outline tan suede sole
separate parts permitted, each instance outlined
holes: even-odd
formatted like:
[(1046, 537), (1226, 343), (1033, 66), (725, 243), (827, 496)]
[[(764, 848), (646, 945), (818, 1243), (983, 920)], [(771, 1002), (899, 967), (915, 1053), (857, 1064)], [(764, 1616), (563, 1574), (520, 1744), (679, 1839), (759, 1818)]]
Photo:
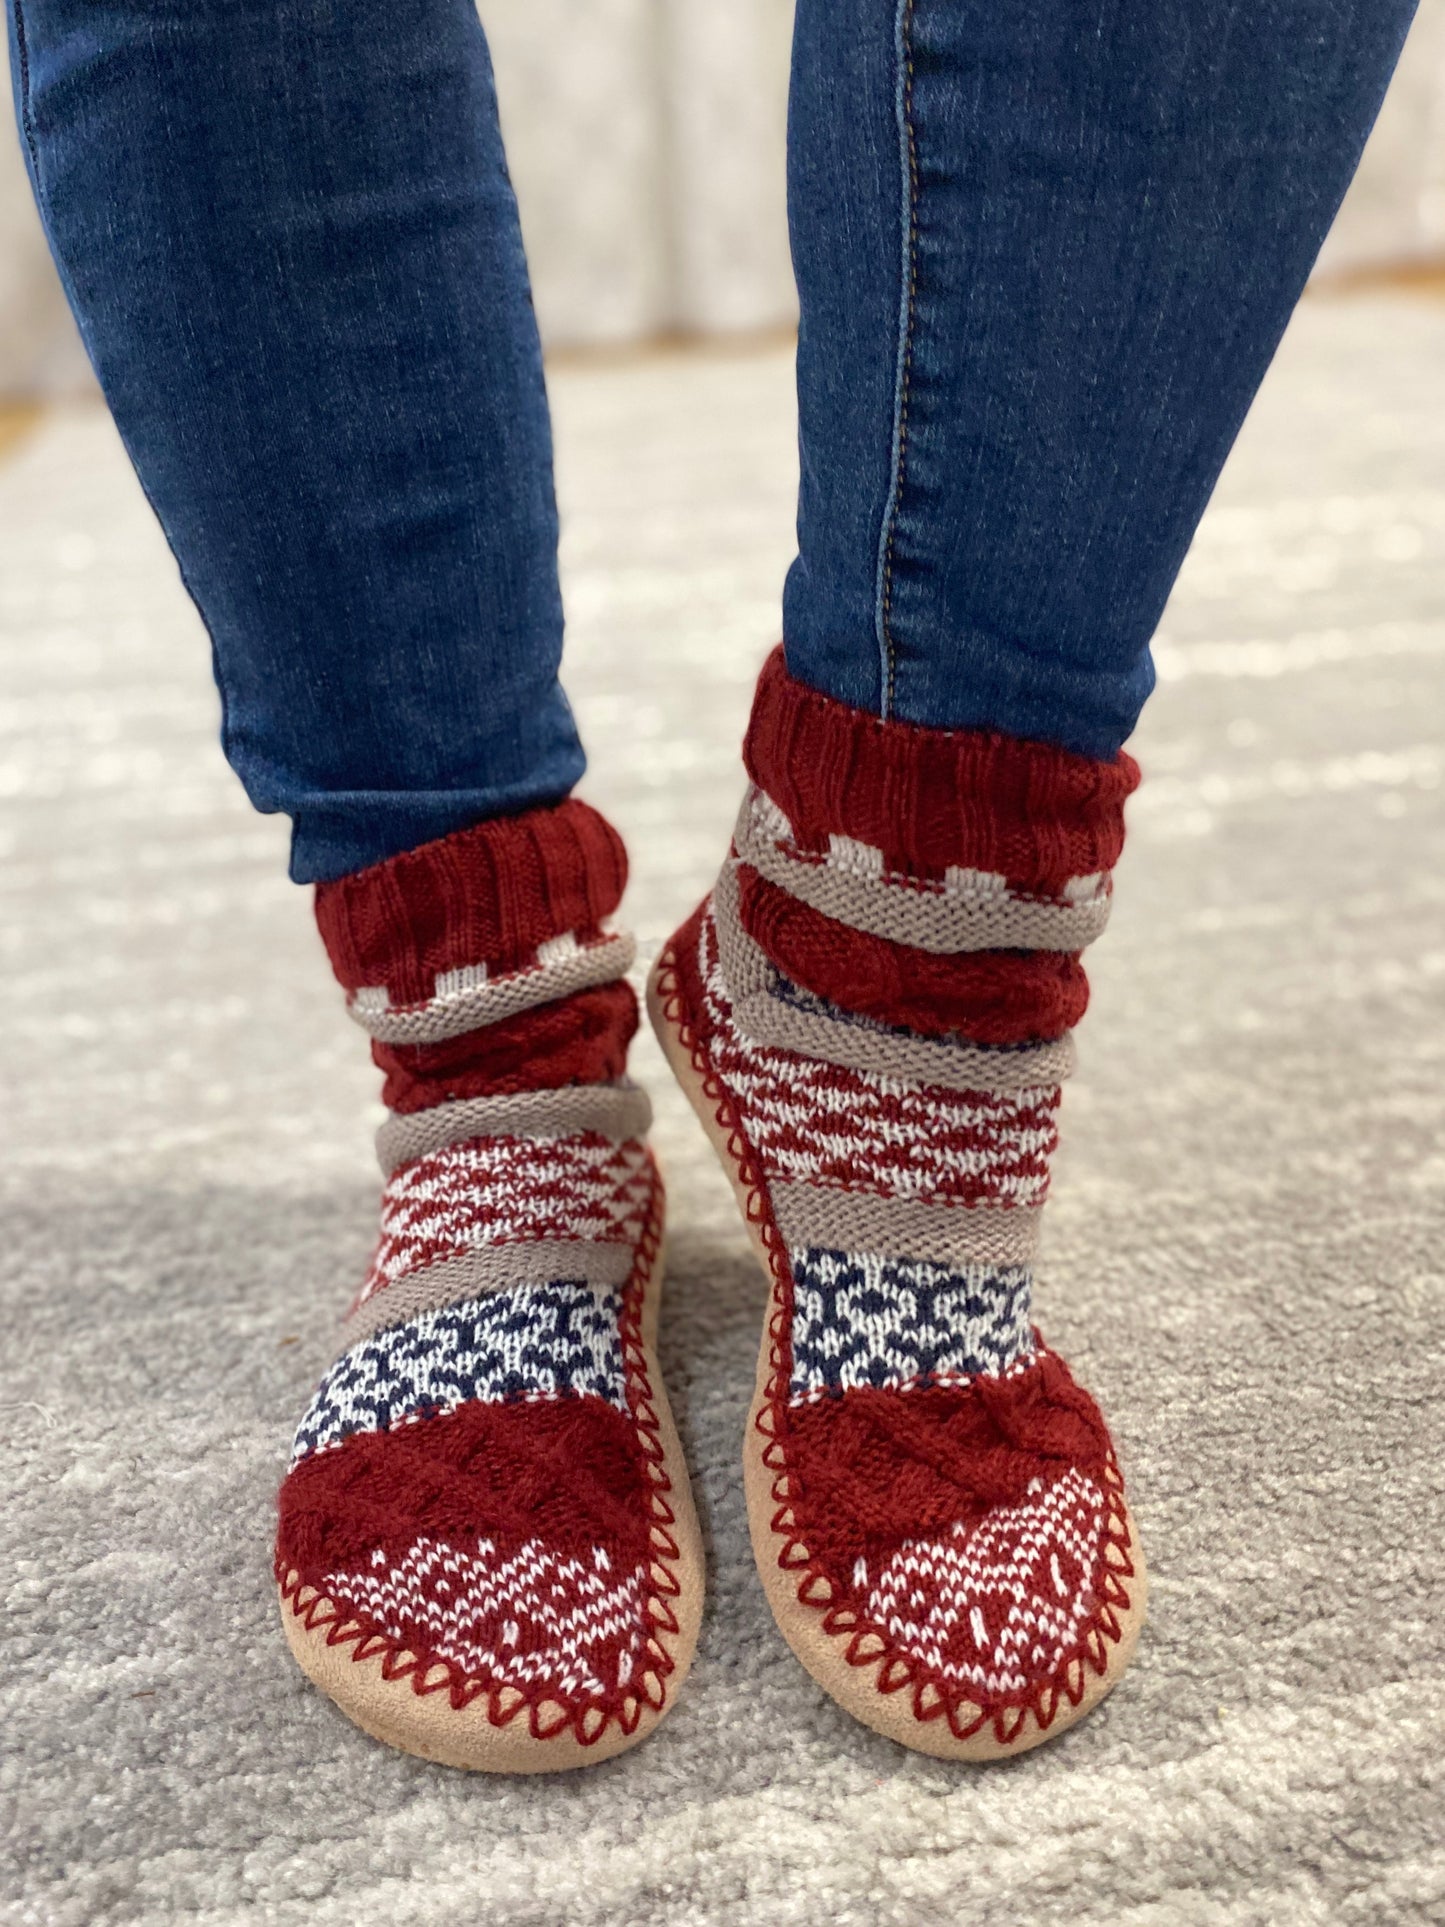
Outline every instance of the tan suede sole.
[(788, 1539), (774, 1530), (773, 1474), (763, 1461), (767, 1441), (758, 1424), (772, 1374), (770, 1330), (782, 1307), (781, 1289), (755, 1218), (750, 1212), (750, 1188), (729, 1145), (729, 1131), (704, 1087), (688, 1041), (668, 1012), (669, 957), (665, 950), (649, 977), (647, 996), (649, 1017), (673, 1071), (698, 1116), (733, 1187), (751, 1243), (772, 1285), (761, 1341), (754, 1394), (745, 1430), (743, 1458), (745, 1492), (755, 1561), (773, 1616), (787, 1643), (813, 1678), (846, 1710), (863, 1723), (916, 1751), (941, 1758), (975, 1762), (1011, 1757), (1060, 1734), (1084, 1716), (1110, 1692), (1129, 1665), (1146, 1616), (1147, 1578), (1138, 1536), (1129, 1520), (1128, 1558), (1134, 1570), (1127, 1580), (1128, 1606), (1119, 1612), (1119, 1637), (1109, 1645), (1102, 1673), (1079, 1661), (1070, 1682), (1078, 1694), (1059, 1693), (1046, 1726), (1029, 1710), (1006, 1740), (999, 1740), (991, 1723), (961, 1741), (942, 1717), (919, 1718), (910, 1691), (882, 1689), (885, 1654), (860, 1662), (848, 1658), (849, 1636), (826, 1632), (822, 1609), (799, 1598), (797, 1575), (779, 1564)]
[[(339, 1628), (327, 1602), (310, 1593), (297, 1594), (294, 1602), (278, 1587), (284, 1633), (300, 1668), (366, 1733), (398, 1749), (447, 1766), (492, 1773), (541, 1773), (596, 1764), (642, 1742), (671, 1709), (691, 1665), (700, 1628), (705, 1582), (704, 1552), (686, 1464), (655, 1355), (665, 1257), (660, 1241), (645, 1283), (641, 1319), (643, 1347), (675, 1523), (670, 1527), (679, 1555), (669, 1566), (680, 1590), (669, 1602), (678, 1630), (656, 1629), (655, 1636), (672, 1663), (672, 1671), (655, 1678), (657, 1701), (639, 1697), (637, 1722), (629, 1732), (614, 1717), (586, 1744), (572, 1725), (558, 1719), (564, 1709), (544, 1703), (529, 1712), (520, 1694), (480, 1695), (458, 1710), (445, 1689), (417, 1693), (410, 1672), (396, 1672), (411, 1656), (376, 1653), (358, 1659), (359, 1641), (330, 1642), (329, 1634)], [(324, 1622), (313, 1627), (306, 1622), (313, 1614)]]

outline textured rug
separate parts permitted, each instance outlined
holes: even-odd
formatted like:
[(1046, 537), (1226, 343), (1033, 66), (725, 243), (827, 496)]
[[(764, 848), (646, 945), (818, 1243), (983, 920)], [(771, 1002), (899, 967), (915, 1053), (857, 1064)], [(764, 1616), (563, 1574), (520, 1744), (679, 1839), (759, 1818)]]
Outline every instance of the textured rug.
[[(390, 1753), (353, 1730), (298, 1674), (282, 1646), (268, 1573), (272, 1498), (289, 1437), (372, 1237), (375, 1078), (329, 979), (302, 894), (284, 882), (284, 825), (252, 817), (218, 755), (204, 639), (104, 417), (59, 414), (0, 467), (0, 1076), (4, 1087), (0, 1761), (0, 1920), (63, 1927), (125, 1922), (432, 1923), (933, 1927), (933, 1923), (1377, 1923), (1445, 1919), (1445, 1774), (1435, 1694), (1445, 1692), (1445, 1278), (1445, 306), (1356, 299), (1309, 302), (1291, 332), (1182, 578), (1159, 645), (1160, 687), (1135, 745), (1146, 771), (1064, 1120), (1066, 1150), (1047, 1237), (1039, 1317), (1111, 1413), (1154, 1571), (1152, 1617), (1134, 1670), (1107, 1707), (1057, 1745), (1001, 1768), (963, 1770), (909, 1755), (855, 1725), (816, 1690), (775, 1636), (747, 1551), (738, 1454), (763, 1294), (722, 1179), (650, 1045), (638, 1066), (656, 1094), (673, 1211), (664, 1359), (709, 1533), (712, 1595), (697, 1666), (679, 1711), (642, 1751), (581, 1775), (527, 1783), (476, 1780)], [(736, 751), (754, 671), (776, 633), (794, 462), (789, 363), (773, 352), (555, 371), (574, 691), (594, 758), (585, 793), (616, 814), (635, 851), (631, 913), (652, 950), (708, 882), (737, 803)]]

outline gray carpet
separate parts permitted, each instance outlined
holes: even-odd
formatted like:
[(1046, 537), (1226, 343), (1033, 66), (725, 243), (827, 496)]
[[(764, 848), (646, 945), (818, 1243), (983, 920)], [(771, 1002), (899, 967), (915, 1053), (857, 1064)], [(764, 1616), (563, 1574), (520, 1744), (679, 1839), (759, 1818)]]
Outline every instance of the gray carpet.
[[(284, 826), (251, 817), (217, 752), (204, 642), (103, 416), (57, 416), (0, 468), (0, 942), (3, 946), (3, 1542), (3, 1920), (66, 1927), (128, 1922), (431, 1923), (785, 1924), (1390, 1922), (1445, 1919), (1445, 1788), (1436, 1697), (1445, 1687), (1441, 1239), (1445, 1218), (1445, 306), (1360, 298), (1306, 305), (1280, 357), (1168, 612), (1114, 925), (1100, 950), (1047, 1245), (1039, 1316), (1112, 1414), (1154, 1572), (1153, 1615), (1134, 1670), (1107, 1707), (1057, 1745), (1001, 1768), (963, 1770), (909, 1755), (854, 1725), (813, 1687), (774, 1634), (747, 1551), (737, 1458), (763, 1292), (704, 1140), (646, 1049), (674, 1202), (664, 1361), (697, 1480), (712, 1555), (710, 1612), (685, 1702), (645, 1749), (586, 1774), (524, 1784), (473, 1779), (389, 1753), (354, 1731), (295, 1671), (280, 1640), (268, 1575), (272, 1495), (290, 1433), (372, 1236), (374, 1081), (284, 869)], [(555, 373), (575, 695), (595, 757), (587, 793), (617, 814), (634, 848), (632, 913), (651, 949), (701, 892), (737, 800), (736, 744), (788, 554), (793, 430), (787, 357), (777, 353), (563, 369)]]

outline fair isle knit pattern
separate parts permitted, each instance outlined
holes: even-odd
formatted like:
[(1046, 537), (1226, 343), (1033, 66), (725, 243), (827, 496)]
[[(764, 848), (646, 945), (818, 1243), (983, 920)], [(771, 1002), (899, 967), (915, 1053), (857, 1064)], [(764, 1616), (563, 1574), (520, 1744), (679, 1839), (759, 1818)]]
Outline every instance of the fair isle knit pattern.
[(645, 1146), (637, 1138), (614, 1143), (595, 1132), (568, 1137), (486, 1137), (456, 1144), (402, 1166), (392, 1174), (383, 1192), (380, 1240), (357, 1302), (358, 1307), (398, 1279), (486, 1245), (542, 1240), (636, 1244), (651, 1189), (651, 1171)]
[(281, 1497), (276, 1576), (303, 1623), (426, 1695), (444, 1691), (458, 1710), (481, 1698), (494, 1728), (518, 1720), (537, 1741), (563, 1732), (587, 1746), (616, 1722), (628, 1733), (664, 1696), (678, 1551), (642, 1331), (643, 1302), (661, 1242), (662, 1185), (643, 1138), (650, 1116), (645, 1096), (620, 1073), (636, 1002), (621, 980), (634, 946), (604, 929), (626, 876), (615, 834), (575, 801), (458, 834), (320, 891), (317, 916), (353, 1016), (367, 1028), (396, 1097), (377, 1144), (385, 1181), (376, 1254), (341, 1329), (337, 1353), (301, 1421)]
[(776, 654), (761, 678), (745, 751), (750, 777), (731, 851), (710, 897), (674, 939), (660, 970), (664, 1012), (689, 1050), (761, 1227), (775, 1278), (767, 1391), (757, 1418), (773, 1483), (772, 1554), (855, 1666), (876, 1666), (880, 1694), (909, 1688), (917, 1720), (945, 1719), (960, 1744), (987, 1726), (1006, 1745), (1031, 1715), (1041, 1728), (1103, 1668), (1127, 1601), (1128, 1537), (1117, 1468), (1103, 1419), (1031, 1325), (1032, 1265), (1075, 1023), (1088, 993), (1078, 954), (1105, 926), (1133, 764), (1095, 764), (1032, 744), (882, 723), (794, 684)]
[(795, 1287), (791, 1391), (794, 1398), (816, 1397), (860, 1386), (897, 1389), (1003, 1372), (1034, 1349), (1029, 1319), (1030, 1277), (1027, 1267), (953, 1267), (880, 1255), (796, 1248), (790, 1251)]
[[(907, 1541), (867, 1585), (865, 1610), (939, 1677), (981, 1702), (1027, 1694), (1040, 1674), (1055, 1678), (1080, 1648), (1096, 1606), (1094, 1576), (1100, 1542), (1107, 1533), (1110, 1501), (1100, 1485), (1073, 1467), (1051, 1483), (1033, 1479), (1020, 1503), (996, 1506), (972, 1531), (959, 1524), (946, 1538)], [(960, 1624), (967, 1628), (967, 1640), (957, 1637)]]
[(704, 924), (700, 964), (717, 1024), (718, 1065), (748, 1117), (750, 1136), (773, 1182), (792, 1179), (890, 1198), (915, 1198), (962, 1206), (986, 1202), (1028, 1208), (1041, 1204), (1047, 1192), (1050, 1158), (1057, 1144), (1058, 1087), (953, 1090), (881, 1071), (860, 1071), (756, 1043), (734, 1020), (734, 1000), (717, 939), (735, 913), (734, 860), (730, 860), (714, 893), (713, 908)]
[(383, 1330), (343, 1354), (322, 1380), (296, 1436), (292, 1464), (361, 1430), (383, 1431), (408, 1420), (438, 1415), (474, 1399), (498, 1401), (545, 1397), (592, 1396), (625, 1410), (624, 1374), (619, 1335), (621, 1300), (615, 1291), (595, 1292), (584, 1284), (560, 1280), (538, 1285), (521, 1285), (416, 1316)]
[[(1029, 1214), (1046, 1196), (1059, 1092), (956, 1093), (810, 1061), (802, 1056), (755, 1048), (736, 1025), (710, 910), (700, 922), (699, 953), (715, 1067), (730, 1092), (771, 1192), (787, 1201), (774, 1215), (784, 1233), (797, 1188), (814, 1193), (819, 1223), (828, 1220), (832, 1191), (849, 1194), (834, 1217), (854, 1216), (860, 1197), (879, 1206), (907, 1200), (944, 1224), (953, 1261), (939, 1263), (935, 1252), (863, 1249), (826, 1252), (788, 1242), (794, 1277), (793, 1383), (799, 1396), (825, 1388), (805, 1362), (819, 1357), (820, 1343), (857, 1348), (876, 1368), (848, 1381), (904, 1389), (950, 1376), (1004, 1371), (1032, 1347), (1030, 1268), (988, 1263), (1001, 1208)], [(897, 1226), (903, 1215), (878, 1209), (879, 1218)], [(885, 1358), (893, 1369), (875, 1375)]]
[(531, 1539), (509, 1553), (490, 1540), (480, 1539), (473, 1554), (425, 1537), (414, 1542), (402, 1561), (378, 1574), (341, 1572), (326, 1575), (322, 1585), (347, 1610), (403, 1639), (421, 1631), (430, 1650), (466, 1678), (494, 1671), (502, 1654), (509, 1680), (519, 1689), (546, 1691), (597, 1703), (631, 1686), (636, 1662), (635, 1627), (644, 1620), (647, 1589), (645, 1562), (615, 1571), (605, 1549), (594, 1548), (589, 1559), (559, 1555), (542, 1540)]

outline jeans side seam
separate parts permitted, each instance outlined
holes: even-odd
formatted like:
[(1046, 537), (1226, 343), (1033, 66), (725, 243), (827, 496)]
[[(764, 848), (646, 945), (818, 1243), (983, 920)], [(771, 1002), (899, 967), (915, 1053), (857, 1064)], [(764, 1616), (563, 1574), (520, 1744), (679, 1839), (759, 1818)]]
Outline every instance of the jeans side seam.
[(17, 83), (20, 100), (20, 119), (36, 196), (41, 197), (38, 143), (34, 126), (29, 67), (29, 56), (22, 0), (12, 0), (17, 58)]
[(917, 146), (912, 116), (913, 70), (911, 31), (915, 0), (898, 0), (895, 23), (896, 87), (895, 99), (901, 179), (901, 277), (890, 482), (879, 537), (875, 623), (880, 661), (880, 710), (886, 720), (894, 707), (895, 660), (892, 627), (894, 546), (906, 461), (917, 287), (917, 210), (918, 188)]

